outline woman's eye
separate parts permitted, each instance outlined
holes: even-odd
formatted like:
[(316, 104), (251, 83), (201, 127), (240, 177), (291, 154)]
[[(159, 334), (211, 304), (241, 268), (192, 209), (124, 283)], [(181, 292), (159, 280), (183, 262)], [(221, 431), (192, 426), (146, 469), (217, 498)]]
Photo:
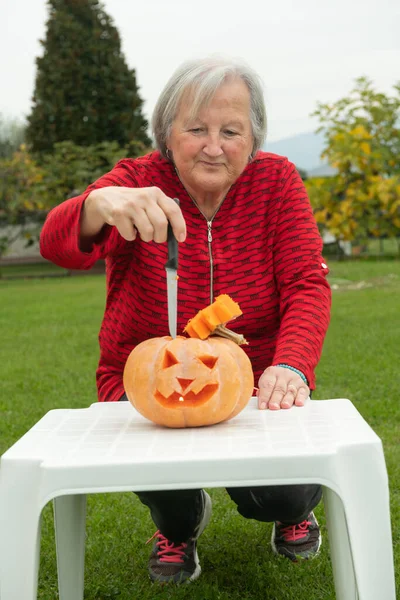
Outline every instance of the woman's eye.
[(193, 128), (189, 130), (191, 131), (189, 132), (196, 133), (200, 133), (204, 130), (201, 128)]
[(226, 135), (231, 137), (236, 135), (238, 134), (234, 131), (230, 130), (225, 130), (225, 135)]

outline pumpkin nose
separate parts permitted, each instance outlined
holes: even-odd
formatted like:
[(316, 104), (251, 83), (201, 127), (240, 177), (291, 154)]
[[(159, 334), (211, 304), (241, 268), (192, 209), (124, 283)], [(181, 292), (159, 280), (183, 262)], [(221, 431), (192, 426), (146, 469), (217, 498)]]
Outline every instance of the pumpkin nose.
[(182, 388), (182, 392), (186, 392), (185, 391), (194, 380), (195, 379), (189, 379), (181, 378), (177, 377), (177, 379)]

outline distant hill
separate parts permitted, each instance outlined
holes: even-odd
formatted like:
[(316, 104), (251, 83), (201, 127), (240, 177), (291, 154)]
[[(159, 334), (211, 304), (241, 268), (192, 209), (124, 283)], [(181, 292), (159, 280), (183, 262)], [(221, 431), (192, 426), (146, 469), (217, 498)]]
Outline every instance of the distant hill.
[(332, 176), (336, 174), (337, 170), (329, 165), (327, 164), (322, 164), (322, 165), (313, 169), (308, 170), (307, 173), (308, 177), (323, 177)]
[[(324, 145), (324, 139), (322, 133), (307, 132), (284, 139), (272, 142), (267, 141), (263, 148), (266, 151), (274, 153), (288, 157), (297, 167), (306, 171), (310, 174), (311, 171), (322, 168), (332, 170), (329, 166), (324, 164), (320, 158)], [(331, 172), (327, 173), (324, 172), (320, 173), (315, 173), (315, 175), (333, 174)]]

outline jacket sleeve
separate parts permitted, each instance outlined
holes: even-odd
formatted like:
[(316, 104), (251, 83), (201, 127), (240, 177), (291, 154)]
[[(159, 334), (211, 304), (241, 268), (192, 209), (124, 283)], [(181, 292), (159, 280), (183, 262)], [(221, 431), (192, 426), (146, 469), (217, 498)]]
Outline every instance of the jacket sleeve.
[(40, 252), (44, 258), (64, 268), (71, 269), (90, 269), (98, 260), (116, 252), (128, 242), (120, 236), (117, 228), (105, 225), (97, 241), (90, 252), (82, 252), (79, 247), (80, 223), (81, 212), (85, 201), (92, 190), (110, 186), (140, 187), (137, 183), (131, 160), (120, 160), (112, 170), (93, 183), (79, 196), (66, 200), (49, 212), (40, 234)]
[(277, 219), (274, 248), (274, 262), (275, 276), (280, 297), (280, 327), (273, 364), (287, 364), (301, 370), (307, 378), (311, 389), (315, 388), (315, 369), (320, 359), (324, 340), (330, 320), (331, 292), (329, 284), (326, 278), (329, 270), (321, 254), (323, 245), (303, 181), (292, 163), (287, 162), (284, 168), (284, 180), (281, 201), (281, 206)]

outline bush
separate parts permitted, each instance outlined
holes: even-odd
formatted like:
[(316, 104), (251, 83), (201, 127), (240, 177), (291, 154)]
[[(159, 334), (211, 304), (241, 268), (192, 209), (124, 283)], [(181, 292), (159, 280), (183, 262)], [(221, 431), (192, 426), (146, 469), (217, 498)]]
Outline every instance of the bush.
[[(105, 142), (86, 147), (76, 145), (71, 142), (63, 142), (55, 144), (53, 153), (42, 156), (31, 154), (24, 145), (8, 159), (0, 159), (0, 256), (4, 253), (12, 242), (19, 237), (26, 236), (28, 245), (34, 242), (49, 210), (67, 199), (84, 191), (88, 185), (113, 168), (116, 162), (125, 157), (135, 158), (146, 153), (147, 149), (140, 141), (133, 141), (125, 147), (121, 147), (115, 142)], [(32, 230), (32, 224), (37, 224), (37, 228)]]
[(43, 169), (39, 167), (24, 145), (9, 158), (0, 160), (0, 256), (4, 253), (12, 242), (25, 234), (28, 245), (32, 243), (35, 236), (35, 229), (32, 229), (32, 225), (43, 221), (46, 214), (46, 195), (43, 181), (45, 173)]
[(67, 199), (83, 192), (88, 185), (112, 169), (119, 160), (126, 157), (134, 158), (145, 154), (147, 150), (142, 142), (134, 141), (122, 148), (115, 142), (105, 142), (85, 147), (77, 145), (68, 141), (55, 144), (53, 152), (44, 156), (41, 161), (45, 173), (43, 182), (48, 198), (49, 208), (57, 205)]

